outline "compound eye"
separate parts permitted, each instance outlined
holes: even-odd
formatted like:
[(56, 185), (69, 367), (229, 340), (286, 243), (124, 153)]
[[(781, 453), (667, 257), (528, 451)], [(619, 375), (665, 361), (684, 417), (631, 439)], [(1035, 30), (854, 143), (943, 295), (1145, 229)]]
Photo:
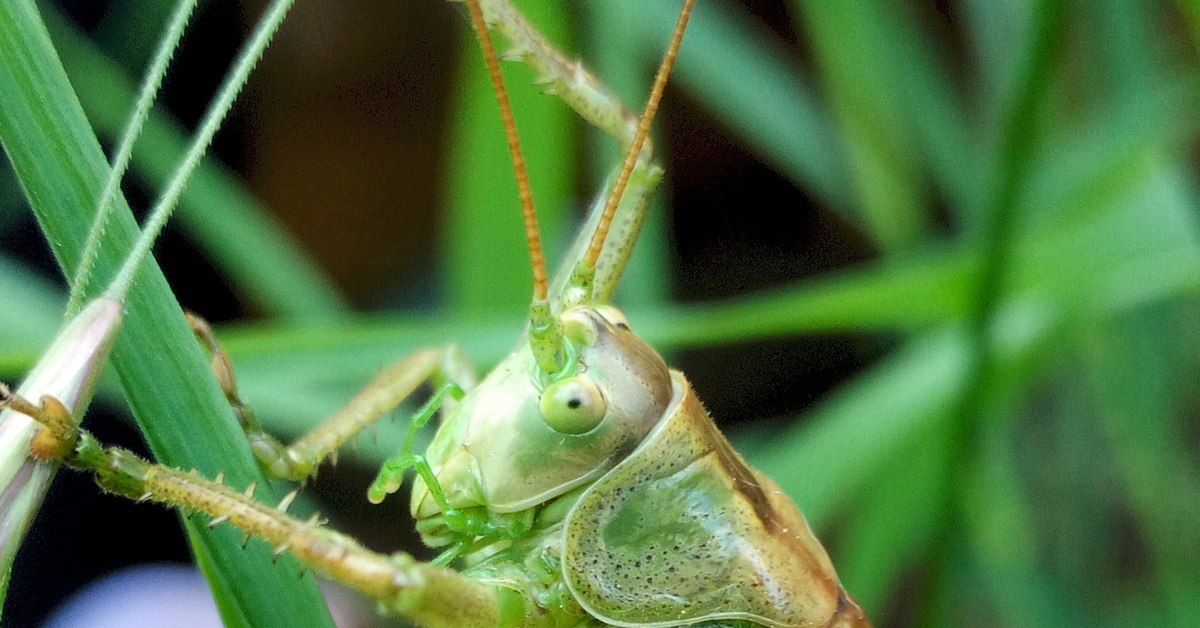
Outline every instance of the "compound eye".
[(611, 305), (603, 304), (595, 308), (609, 323), (616, 327), (629, 331), (630, 327), (628, 319), (621, 310)]
[(588, 377), (577, 376), (564, 379), (549, 385), (543, 393), (540, 402), (540, 410), (544, 421), (553, 429), (561, 433), (576, 435), (590, 431), (598, 425), (606, 413), (606, 402), (598, 386)]

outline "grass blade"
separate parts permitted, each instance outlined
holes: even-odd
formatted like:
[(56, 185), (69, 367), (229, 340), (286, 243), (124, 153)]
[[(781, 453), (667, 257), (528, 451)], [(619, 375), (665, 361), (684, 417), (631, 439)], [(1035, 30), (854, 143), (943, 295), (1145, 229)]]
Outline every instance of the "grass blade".
[[(17, 1), (0, 4), (0, 137), (61, 266), (72, 269), (78, 261), (96, 198), (107, 171), (107, 163), (79, 105), (32, 2)], [(156, 266), (144, 268), (127, 302), (126, 326), (111, 360), (120, 375), (128, 399), (156, 457), (168, 465), (198, 469), (210, 477), (223, 470), (232, 485), (243, 486), (261, 478), (238, 427), (180, 313), (179, 307)], [(226, 621), (233, 625), (259, 626), (332, 625), (329, 616), (311, 578), (296, 579), (297, 565), (291, 559), (271, 565), (269, 548), (257, 543), (242, 551), (239, 533), (233, 529), (202, 531), (200, 523), (184, 520), (195, 542), (195, 552), (221, 574), (210, 580)], [(119, 203), (102, 245), (97, 272), (111, 277), (138, 230), (126, 205)]]
[[(297, 321), (337, 318), (347, 305), (324, 274), (227, 169), (210, 158), (202, 161), (181, 197), (177, 220), (229, 275), (229, 279), (270, 313)], [(111, 138), (120, 133), (136, 91), (131, 80), (77, 29), (55, 12), (44, 15), (74, 88), (98, 133)], [(185, 130), (156, 108), (147, 121), (141, 140), (134, 146), (133, 171), (155, 190), (163, 187), (185, 150), (187, 140)]]

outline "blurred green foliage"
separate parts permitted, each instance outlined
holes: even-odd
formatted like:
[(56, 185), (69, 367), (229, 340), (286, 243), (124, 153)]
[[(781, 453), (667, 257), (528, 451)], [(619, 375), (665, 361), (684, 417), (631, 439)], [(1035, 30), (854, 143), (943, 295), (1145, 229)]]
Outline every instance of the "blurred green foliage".
[[(731, 434), (746, 456), (792, 494), (829, 545), (844, 582), (879, 626), (1190, 626), (1200, 622), (1200, 360), (1200, 240), (1200, 173), (1196, 166), (1200, 13), (1191, 2), (792, 0), (784, 5), (756, 2), (757, 10), (790, 18), (790, 33), (770, 29), (730, 0), (702, 0), (680, 54), (674, 93), (812, 201), (777, 211), (820, 214), (851, 227), (871, 254), (843, 268), (714, 302), (671, 303), (664, 282), (676, 263), (659, 225), (628, 276), (635, 285), (624, 302), (638, 331), (664, 351), (844, 334), (885, 341), (887, 354), (845, 379), (794, 420)], [(344, 302), (229, 173), (214, 162), (192, 184), (179, 225), (259, 317), (221, 329), (247, 396), (280, 433), (295, 434), (315, 422), (376, 370), (414, 346), (454, 340), (484, 365), (498, 359), (515, 339), (528, 286), (524, 259), (507, 233), (518, 226), (507, 164), (490, 149), (502, 142), (489, 91), (478, 89), (478, 57), (465, 34), (459, 84), (446, 114), (445, 228), (438, 239), (433, 313), (348, 313)], [(570, 4), (518, 2), (563, 43), (572, 29), (585, 57), (634, 104), (673, 22), (676, 3), (654, 0), (582, 0)], [(560, 175), (534, 175), (551, 241), (565, 239), (576, 180), (611, 163), (573, 163), (572, 155), (589, 154), (564, 107), (525, 97), (516, 118), (537, 161)], [(0, 377), (19, 379), (61, 319), (58, 288), (6, 250), (0, 253)], [(110, 142), (131, 100), (133, 72), (109, 60), (77, 29), (48, 16), (60, 54), (96, 133)], [(139, 146), (135, 177), (151, 186), (164, 177), (185, 133), (161, 111)], [(108, 33), (109, 55), (121, 58), (160, 23), (118, 2), (112, 14), (143, 19), (123, 38)], [(28, 220), (19, 189), (7, 172), (0, 175), (0, 232)], [(364, 441), (360, 456), (370, 465), (396, 443), (383, 431), (377, 446)], [(402, 11), (448, 11), (431, 0)], [(527, 91), (518, 68), (510, 76), (514, 93)]]

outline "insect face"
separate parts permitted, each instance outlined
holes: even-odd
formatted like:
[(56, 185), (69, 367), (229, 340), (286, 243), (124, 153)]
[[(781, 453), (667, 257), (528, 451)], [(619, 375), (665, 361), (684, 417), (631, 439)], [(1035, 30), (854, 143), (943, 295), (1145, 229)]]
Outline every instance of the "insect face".
[[(491, 512), (509, 513), (534, 507), (599, 477), (632, 450), (659, 420), (670, 399), (670, 375), (661, 357), (643, 341), (592, 307), (580, 306), (560, 315), (567, 341), (576, 357), (573, 367), (552, 382), (540, 382), (529, 346), (524, 344), (462, 401), (436, 435), (427, 458), (450, 506), (459, 509), (486, 505)], [(413, 494), (413, 512), (418, 519), (437, 515), (440, 509), (424, 482), (419, 480)]]

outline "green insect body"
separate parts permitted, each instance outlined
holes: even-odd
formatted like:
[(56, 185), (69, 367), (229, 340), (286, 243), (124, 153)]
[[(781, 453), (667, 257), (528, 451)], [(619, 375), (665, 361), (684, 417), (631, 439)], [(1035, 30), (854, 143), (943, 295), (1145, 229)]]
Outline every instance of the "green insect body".
[[(600, 410), (588, 431), (572, 434), (552, 427), (550, 415), (570, 408), (548, 407), (532, 373), (537, 370), (527, 346), (518, 350), (462, 401), (437, 433), (426, 458), (445, 498), (440, 505), (425, 481), (417, 480), (411, 506), (430, 545), (447, 545), (457, 536), (484, 549), (465, 558), (471, 575), (545, 599), (557, 596), (557, 607), (572, 607), (568, 593), (586, 614), (617, 626), (679, 626), (705, 621), (744, 620), (767, 626), (866, 626), (860, 610), (841, 588), (828, 557), (792, 502), (768, 479), (749, 468), (718, 431), (681, 372), (669, 370), (657, 353), (632, 333), (614, 308), (578, 306), (561, 314), (569, 341), (578, 342), (577, 373), (547, 386), (547, 390), (564, 383), (591, 400), (569, 397), (563, 404)], [(507, 539), (502, 528), (484, 539), (455, 529), (442, 518), (445, 508), (530, 521), (532, 526)], [(529, 579), (525, 564), (560, 564), (561, 580), (551, 576), (545, 585)], [(512, 545), (496, 553), (494, 546)]]
[[(372, 502), (398, 490), (409, 469), (417, 470), (410, 505), (424, 542), (444, 552), (430, 565), (402, 553), (382, 556), (321, 525), (319, 520), (300, 521), (286, 514), (286, 503), (271, 507), (254, 499), (254, 487), (239, 489), (142, 460), (129, 452), (101, 445), (84, 430), (47, 430), (51, 444), (40, 456), (93, 472), (101, 486), (113, 493), (206, 513), (215, 525), (230, 523), (377, 600), (381, 609), (433, 628), (705, 627), (870, 628), (860, 608), (841, 587), (829, 558), (797, 508), (772, 481), (751, 469), (719, 432), (682, 373), (669, 369), (657, 352), (633, 333), (623, 314), (608, 304), (645, 216), (647, 198), (661, 175), (644, 140), (652, 114), (636, 119), (578, 64), (566, 60), (505, 0), (467, 0), (491, 69), (497, 68), (488, 32), (492, 27), (510, 40), (510, 55), (537, 69), (550, 89), (590, 121), (618, 138), (629, 152), (610, 193), (597, 205), (554, 282), (546, 280), (535, 227), (527, 228), (535, 266), (535, 293), (528, 330), (518, 348), (478, 384), (454, 349), (421, 349), (382, 374), (328, 421), (288, 447), (265, 434), (239, 398), (227, 358), (201, 320), (191, 325), (213, 354), (217, 378), (242, 419), (253, 452), (269, 475), (307, 479), (320, 463), (428, 380), (445, 383), (414, 420), (401, 453), (386, 463), (368, 493)], [(413, 435), (441, 408), (445, 418), (424, 455), (412, 452)], [(0, 401), (48, 426), (63, 420), (37, 404), (14, 396)], [(687, 1), (650, 103), (656, 103), (692, 4)], [(503, 108), (505, 100), (498, 70), (492, 73)], [(526, 225), (535, 222), (527, 202)]]

